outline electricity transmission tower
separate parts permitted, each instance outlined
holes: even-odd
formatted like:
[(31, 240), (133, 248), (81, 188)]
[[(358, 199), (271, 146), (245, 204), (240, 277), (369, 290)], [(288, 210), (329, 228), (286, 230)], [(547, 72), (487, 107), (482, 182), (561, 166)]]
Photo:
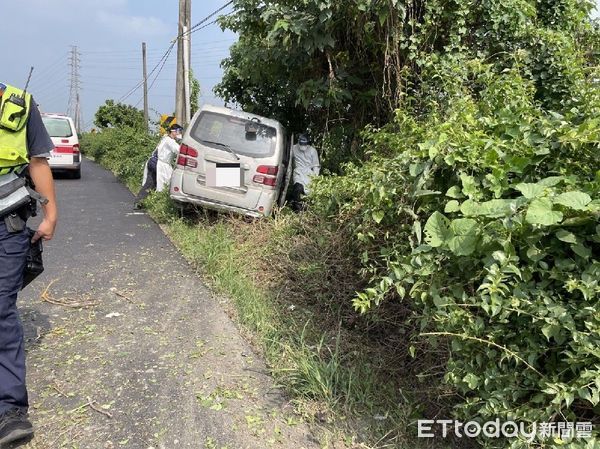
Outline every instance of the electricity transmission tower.
[(77, 46), (71, 46), (70, 59), (69, 63), (70, 71), (70, 89), (69, 102), (67, 111), (67, 115), (73, 118), (77, 131), (81, 133), (81, 127), (82, 123), (81, 114), (80, 91), (81, 91), (80, 68), (81, 59), (80, 58), (80, 54)]

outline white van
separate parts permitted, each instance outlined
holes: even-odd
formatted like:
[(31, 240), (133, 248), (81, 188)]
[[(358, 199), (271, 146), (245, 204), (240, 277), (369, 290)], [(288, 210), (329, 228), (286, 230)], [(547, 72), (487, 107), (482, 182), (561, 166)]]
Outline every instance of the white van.
[(176, 168), (171, 179), (170, 196), (176, 202), (196, 204), (207, 208), (225, 212), (234, 212), (256, 218), (269, 216), (277, 204), (283, 204), (290, 177), (291, 141), (287, 138), (284, 128), (278, 121), (222, 107), (204, 106), (193, 118), (183, 137)]
[(80, 145), (73, 119), (67, 116), (59, 114), (42, 113), (42, 120), (50, 136), (55, 147), (48, 162), (53, 171), (62, 171), (70, 173), (74, 178), (79, 179), (81, 176), (81, 160)]

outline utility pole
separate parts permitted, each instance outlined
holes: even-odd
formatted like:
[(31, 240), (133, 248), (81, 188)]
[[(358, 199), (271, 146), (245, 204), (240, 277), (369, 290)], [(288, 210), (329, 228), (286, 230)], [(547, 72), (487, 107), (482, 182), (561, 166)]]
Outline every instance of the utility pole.
[(179, 20), (177, 50), (177, 65), (176, 88), (176, 101), (175, 114), (177, 119), (180, 124), (184, 125), (188, 124), (191, 118), (189, 111), (190, 92), (189, 83), (189, 74), (191, 55), (190, 35), (188, 31), (191, 27), (191, 0), (179, 0)]
[(190, 45), (190, 37), (188, 32), (189, 28), (185, 25), (184, 30), (185, 36), (183, 42), (183, 60), (184, 82), (184, 122), (187, 126), (191, 120), (191, 107), (190, 100), (191, 96), (190, 87), (190, 54), (189, 49)]
[(69, 63), (70, 71), (70, 89), (69, 102), (67, 111), (67, 115), (73, 118), (77, 132), (81, 132), (82, 119), (81, 118), (81, 104), (80, 99), (81, 83), (79, 70), (81, 61), (79, 52), (77, 46), (71, 46), (70, 59)]
[(143, 70), (143, 78), (144, 86), (143, 84), (144, 94), (144, 125), (147, 132), (149, 129), (149, 115), (148, 94), (147, 71), (147, 61), (146, 44), (144, 41), (142, 44)]
[(188, 125), (191, 121), (191, 86), (190, 82), (191, 62), (191, 34), (190, 32), (192, 24), (192, 0), (186, 0), (186, 31), (184, 43), (184, 68), (186, 92), (185, 103), (186, 117), (185, 124)]

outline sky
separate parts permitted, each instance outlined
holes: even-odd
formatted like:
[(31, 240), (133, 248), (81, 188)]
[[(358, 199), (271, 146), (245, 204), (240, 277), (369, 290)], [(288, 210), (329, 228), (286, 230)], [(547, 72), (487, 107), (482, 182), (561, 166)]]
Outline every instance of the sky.
[[(70, 80), (69, 53), (75, 45), (80, 53), (80, 68), (82, 118), (86, 128), (92, 127), (94, 113), (108, 98), (120, 100), (143, 78), (141, 50), (142, 42), (147, 44), (149, 72), (156, 66), (177, 34), (178, 12), (178, 0), (38, 0), (18, 1), (0, 0), (2, 20), (0, 27), (0, 40), (3, 44), (0, 81), (19, 87), (24, 87), (31, 66), (35, 67), (29, 89), (43, 111), (65, 113), (69, 102)], [(201, 104), (224, 104), (212, 91), (223, 75), (219, 64), (229, 53), (229, 48), (236, 39), (235, 33), (222, 31), (218, 25), (213, 25), (192, 34), (192, 68), (201, 85)], [(157, 69), (149, 79), (149, 84), (159, 75), (149, 92), (150, 118), (156, 120), (161, 113), (171, 114), (175, 108), (176, 46), (161, 71)], [(224, 5), (228, 0), (194, 0), (192, 4), (192, 26)], [(143, 108), (142, 91), (140, 87), (122, 102)]]
[[(92, 127), (94, 113), (109, 97), (142, 108), (142, 89), (138, 89), (126, 98), (122, 98), (142, 79), (141, 42), (147, 42), (149, 72), (155, 67), (177, 34), (178, 0), (36, 0), (18, 1), (0, 0), (2, 21), (0, 28), (0, 40), (3, 44), (0, 81), (20, 87), (24, 86), (30, 66), (35, 67), (29, 90), (33, 94), (43, 111), (65, 113), (69, 102), (70, 80), (69, 54), (72, 46), (77, 46), (80, 56), (81, 101), (83, 120), (86, 129)], [(223, 102), (212, 92), (222, 75), (220, 63), (228, 54), (228, 49), (237, 38), (232, 32), (223, 32), (216, 24), (211, 26), (192, 34), (192, 68), (201, 85), (202, 92), (200, 102), (219, 105)], [(149, 92), (150, 118), (156, 121), (160, 115), (174, 112), (176, 54), (173, 50)], [(227, 0), (194, 0), (192, 4), (192, 25), (197, 23), (225, 4)], [(151, 84), (159, 70), (149, 78)]]

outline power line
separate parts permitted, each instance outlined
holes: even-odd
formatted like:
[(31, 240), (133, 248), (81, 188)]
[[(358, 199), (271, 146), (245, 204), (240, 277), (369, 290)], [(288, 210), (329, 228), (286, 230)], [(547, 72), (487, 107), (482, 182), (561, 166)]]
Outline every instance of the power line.
[[(162, 71), (168, 59), (168, 56), (163, 62), (154, 79), (150, 85), (148, 89), (148, 93), (151, 90), (157, 80), (157, 79)], [(143, 99), (143, 98), (136, 104), (136, 108), (139, 104)]]
[[(164, 64), (168, 58), (171, 52), (174, 47), (175, 43), (171, 43), (171, 44), (159, 62), (152, 70), (147, 76), (151, 76), (158, 68), (160, 64)], [(143, 85), (144, 81), (143, 79), (126, 94), (117, 101), (122, 102), (128, 98)]]
[(203, 27), (200, 27), (203, 25), (226, 8), (235, 2), (231, 0), (217, 10), (215, 11), (193, 26), (187, 31), (178, 36), (176, 39), (182, 38), (209, 25), (215, 24), (218, 20), (212, 22)]

